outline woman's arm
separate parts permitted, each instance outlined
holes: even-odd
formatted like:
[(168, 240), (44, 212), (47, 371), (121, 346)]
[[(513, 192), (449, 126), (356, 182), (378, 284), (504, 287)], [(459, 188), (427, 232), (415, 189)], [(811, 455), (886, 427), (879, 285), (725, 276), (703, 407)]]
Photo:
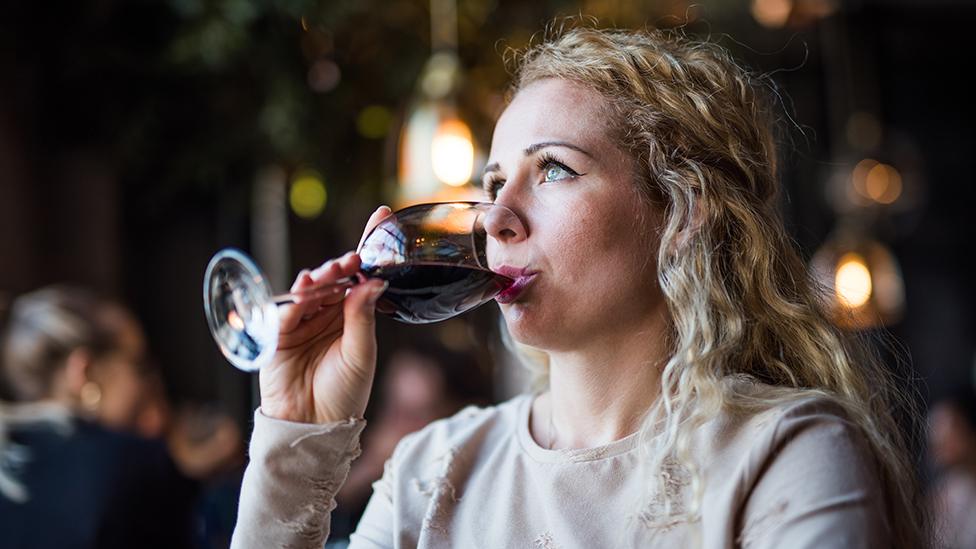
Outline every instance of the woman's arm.
[(321, 549), (329, 532), (331, 511), (335, 508), (335, 496), (348, 474), (351, 462), (359, 455), (359, 437), (366, 421), (357, 419), (318, 425), (297, 423), (269, 418), (259, 410), (255, 414), (255, 426), (250, 445), (250, 462), (245, 472), (241, 493), (237, 524), (233, 535), (231, 547), (235, 549), (285, 547)]
[[(251, 461), (245, 473), (233, 546), (262, 548), (287, 546), (320, 548), (328, 534), (330, 514), (335, 505), (334, 496), (346, 478), (351, 461), (359, 454), (359, 435), (365, 423), (362, 417), (368, 402), (376, 366), (375, 302), (386, 286), (381, 280), (368, 280), (344, 293), (299, 301), (281, 308), (277, 350), (271, 363), (260, 370), (261, 409), (255, 414), (255, 426), (250, 446)], [(292, 291), (310, 290), (349, 276), (359, 276), (361, 259), (351, 252), (312, 271), (302, 271), (292, 287)], [(383, 206), (372, 214), (363, 236), (391, 212)]]

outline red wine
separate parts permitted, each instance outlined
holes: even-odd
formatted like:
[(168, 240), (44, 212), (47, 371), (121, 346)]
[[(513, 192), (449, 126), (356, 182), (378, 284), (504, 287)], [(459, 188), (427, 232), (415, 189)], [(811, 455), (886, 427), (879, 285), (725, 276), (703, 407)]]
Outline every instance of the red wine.
[(513, 283), (512, 279), (488, 270), (465, 266), (438, 264), (403, 264), (392, 266), (364, 268), (366, 276), (386, 280), (390, 285), (377, 302), (377, 310), (406, 323), (419, 324), (439, 321), (475, 307), (491, 299)]

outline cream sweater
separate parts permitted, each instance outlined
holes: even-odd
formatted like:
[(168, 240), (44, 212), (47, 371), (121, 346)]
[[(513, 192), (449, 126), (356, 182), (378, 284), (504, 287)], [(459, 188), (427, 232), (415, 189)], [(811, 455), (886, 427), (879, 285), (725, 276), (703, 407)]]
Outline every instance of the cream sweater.
[[(689, 472), (674, 463), (655, 473), (647, 468), (635, 434), (601, 447), (579, 450), (545, 450), (534, 441), (528, 429), (533, 395), (522, 395), (502, 404), (484, 409), (469, 408), (403, 439), (385, 468), (351, 543), (351, 548), (563, 548), (815, 548), (870, 548), (891, 546), (876, 464), (854, 426), (842, 418), (839, 408), (821, 399), (808, 399), (748, 417), (719, 417), (699, 428), (694, 444), (704, 480), (699, 519), (692, 522), (665, 521), (660, 498), (651, 498), (639, 506), (640, 496), (654, 474), (663, 475), (674, 506), (690, 505), (693, 498)], [(290, 423), (265, 417), (258, 409), (250, 449), (251, 460), (244, 477), (237, 525), (232, 548), (321, 548), (327, 535), (334, 498), (359, 450), (359, 436), (366, 422), (358, 420), (319, 426)]]

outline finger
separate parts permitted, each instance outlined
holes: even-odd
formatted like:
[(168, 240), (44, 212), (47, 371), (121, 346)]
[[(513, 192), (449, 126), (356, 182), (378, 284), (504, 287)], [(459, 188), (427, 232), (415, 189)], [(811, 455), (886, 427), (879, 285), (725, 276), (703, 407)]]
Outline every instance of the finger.
[(385, 205), (382, 205), (375, 210), (368, 220), (358, 246), (357, 245), (357, 250), (361, 249), (366, 238), (381, 221), (392, 214), (392, 209)]
[[(303, 271), (292, 288), (292, 292), (297, 294), (295, 303), (286, 307), (287, 310), (282, 312), (280, 328), (280, 335), (308, 331), (302, 326), (319, 317), (332, 317), (339, 312), (330, 310), (344, 299), (346, 286), (342, 285), (336, 286), (333, 292), (329, 293), (330, 286), (343, 278), (355, 276), (361, 263), (359, 257), (352, 251), (338, 258), (330, 260), (312, 271)], [(313, 292), (317, 290), (326, 290), (325, 294), (307, 298), (299, 295), (303, 292)]]
[[(345, 279), (356, 278), (360, 270), (361, 258), (354, 252), (348, 252), (344, 255), (332, 261), (313, 271), (311, 275), (316, 288), (321, 288), (324, 293), (317, 297), (317, 305), (333, 305), (342, 301), (349, 286), (343, 283)], [(329, 292), (330, 287), (335, 289)]]
[[(280, 322), (279, 327), (279, 333), (288, 333), (295, 329), (307, 311), (309, 303), (296, 302), (294, 303), (285, 305), (280, 308), (279, 315)], [(291, 293), (297, 293), (312, 287), (315, 284), (310, 275), (310, 271), (306, 269), (300, 272), (297, 277), (291, 288)]]
[(306, 313), (290, 332), (280, 332), (278, 340), (278, 351), (293, 350), (297, 348), (305, 348), (314, 341), (333, 341), (342, 334), (342, 304), (328, 306), (322, 306), (317, 311)]
[(311, 277), (316, 286), (322, 286), (334, 282), (343, 276), (347, 276), (345, 272), (348, 266), (348, 258), (355, 252), (348, 252), (342, 256), (327, 261), (310, 272)]
[(325, 287), (341, 279), (355, 275), (358, 271), (361, 263), (360, 257), (354, 251), (350, 251), (340, 257), (329, 261), (309, 273), (316, 287)]
[(350, 366), (357, 368), (371, 368), (375, 366), (376, 354), (375, 313), (376, 302), (388, 286), (388, 282), (378, 279), (372, 279), (350, 290), (343, 305), (344, 324), (341, 345), (342, 355)]
[[(341, 279), (351, 277), (357, 272), (359, 265), (358, 257), (353, 259), (355, 253), (351, 251), (340, 257), (330, 260), (308, 273), (312, 281), (312, 285), (302, 290), (305, 295), (296, 295), (296, 302), (309, 303), (308, 309), (315, 310), (317, 304), (322, 304), (323, 300), (337, 295), (341, 298), (333, 301), (340, 301), (345, 289), (341, 284)], [(336, 290), (330, 293), (333, 286)]]

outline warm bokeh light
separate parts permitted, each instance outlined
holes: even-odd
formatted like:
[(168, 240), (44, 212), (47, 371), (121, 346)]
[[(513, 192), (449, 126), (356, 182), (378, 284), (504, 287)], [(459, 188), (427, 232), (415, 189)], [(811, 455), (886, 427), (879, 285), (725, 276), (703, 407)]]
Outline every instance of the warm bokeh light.
[(870, 158), (867, 158), (860, 161), (855, 167), (852, 173), (851, 182), (856, 193), (858, 199), (870, 198), (867, 191), (867, 181), (868, 175), (876, 166), (880, 165), (878, 161)]
[(838, 301), (843, 305), (850, 308), (862, 307), (870, 299), (872, 291), (871, 274), (863, 257), (855, 253), (848, 253), (840, 258), (836, 271), (834, 288)]
[(292, 182), (289, 197), (290, 206), (297, 216), (307, 219), (318, 217), (324, 209), (327, 201), (327, 191), (323, 180), (320, 174), (312, 170), (306, 170), (298, 173)]
[(810, 268), (818, 286), (825, 290), (823, 305), (836, 324), (846, 329), (859, 330), (894, 323), (901, 319), (905, 305), (904, 284), (897, 260), (885, 245), (854, 229), (850, 225), (831, 236), (817, 251), (811, 259)]
[(465, 123), (457, 119), (447, 119), (440, 123), (434, 136), (431, 147), (431, 159), (433, 170), (438, 179), (449, 185), (460, 186), (469, 182), (473, 171), (474, 153), (471, 131)]
[(792, 0), (753, 0), (751, 10), (754, 18), (762, 25), (769, 28), (779, 28), (784, 26), (788, 21), (793, 8), (793, 4)]
[(902, 177), (894, 167), (869, 158), (859, 162), (853, 171), (851, 180), (853, 187), (860, 199), (866, 199), (881, 204), (892, 204), (901, 196), (903, 188)]
[(902, 190), (902, 178), (896, 169), (889, 165), (883, 164), (878, 164), (869, 171), (865, 179), (865, 189), (867, 197), (881, 204), (890, 204), (896, 201), (901, 194)]

